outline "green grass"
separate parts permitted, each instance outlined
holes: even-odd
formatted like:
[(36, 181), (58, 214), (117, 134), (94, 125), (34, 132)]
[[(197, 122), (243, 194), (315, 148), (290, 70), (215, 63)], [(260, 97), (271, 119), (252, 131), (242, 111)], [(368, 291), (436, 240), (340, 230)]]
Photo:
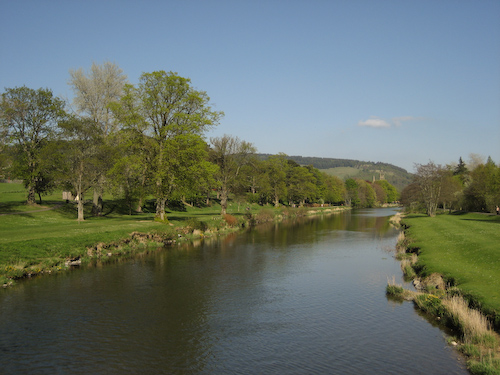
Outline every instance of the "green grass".
[[(91, 251), (91, 257), (97, 257), (103, 254), (123, 255), (132, 254), (137, 247), (141, 252), (145, 245), (137, 241), (132, 244), (123, 244), (123, 239), (129, 239), (132, 232), (160, 234), (150, 241), (151, 246), (158, 243), (157, 239), (178, 238), (179, 233), (185, 241), (192, 238), (192, 229), (202, 230), (209, 229), (208, 235), (222, 230), (233, 230), (249, 220), (245, 217), (249, 212), (254, 214), (254, 222), (262, 222), (264, 215), (267, 220), (272, 220), (278, 214), (282, 214), (281, 209), (264, 209), (256, 204), (250, 205), (231, 202), (228, 207), (229, 218), (236, 224), (233, 229), (220, 215), (220, 205), (214, 203), (211, 207), (193, 208), (180, 204), (167, 210), (167, 224), (155, 221), (154, 199), (147, 202), (144, 213), (130, 215), (125, 202), (104, 196), (103, 216), (93, 217), (91, 213), (92, 203), (85, 204), (85, 221), (77, 222), (77, 210), (76, 203), (63, 201), (61, 190), (45, 197), (42, 205), (26, 205), (26, 192), (22, 184), (0, 183), (0, 285), (29, 274), (52, 271), (63, 267), (65, 261), (72, 258), (80, 257), (85, 261), (90, 260), (88, 250), (101, 243), (109, 244), (114, 243), (118, 245), (98, 254)], [(294, 209), (289, 215), (298, 215), (304, 210)], [(265, 215), (266, 211), (271, 211), (271, 217)], [(320, 207), (316, 211), (324, 211)], [(191, 232), (185, 227), (191, 227)]]
[[(199, 208), (183, 207), (167, 211), (168, 223), (161, 223), (154, 220), (154, 201), (149, 202), (145, 213), (128, 215), (128, 209), (124, 203), (118, 200), (105, 199), (102, 217), (94, 217), (90, 215), (91, 203), (85, 205), (85, 221), (78, 223), (76, 202), (65, 203), (62, 199), (62, 192), (58, 191), (43, 198), (43, 205), (26, 205), (26, 191), (22, 184), (10, 183), (0, 183), (0, 215), (0, 234), (0, 285), (27, 274), (50, 270), (63, 265), (68, 258), (85, 257), (88, 249), (100, 243), (112, 243), (128, 238), (132, 232), (151, 233), (162, 233), (169, 237), (174, 229), (190, 225), (197, 228), (221, 229), (225, 225), (220, 215), (220, 206), (215, 204), (211, 207)], [(228, 208), (228, 212), (237, 217), (243, 217), (247, 212), (246, 207), (233, 203)], [(251, 210), (252, 214), (259, 210), (258, 205), (252, 205)]]
[(454, 281), (464, 293), (472, 297), (487, 311), (494, 310), (499, 314), (500, 310), (500, 216), (469, 213), (467, 214), (447, 214), (439, 215), (433, 218), (413, 215), (404, 219), (404, 223), (409, 226), (407, 236), (413, 241), (411, 246), (419, 248), (419, 260), (417, 266), (421, 268), (421, 272), (426, 275), (436, 272), (441, 274), (448, 280)]

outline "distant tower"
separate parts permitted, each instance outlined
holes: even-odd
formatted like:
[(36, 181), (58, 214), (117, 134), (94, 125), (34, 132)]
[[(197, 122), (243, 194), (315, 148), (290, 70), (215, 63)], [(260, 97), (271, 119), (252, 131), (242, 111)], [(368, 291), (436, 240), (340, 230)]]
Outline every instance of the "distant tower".
[(380, 179), (381, 180), (385, 180), (385, 176), (383, 172), (384, 171), (379, 171)]

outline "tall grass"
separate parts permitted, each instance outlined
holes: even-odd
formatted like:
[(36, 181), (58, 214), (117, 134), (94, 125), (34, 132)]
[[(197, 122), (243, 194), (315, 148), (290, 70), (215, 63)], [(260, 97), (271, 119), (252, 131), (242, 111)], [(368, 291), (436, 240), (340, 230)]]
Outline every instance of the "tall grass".
[(470, 308), (468, 303), (462, 296), (453, 296), (442, 299), (442, 303), (446, 310), (450, 319), (453, 321), (453, 325), (461, 331), (465, 343), (482, 344), (488, 345), (491, 344), (496, 344), (496, 339), (489, 323), (487, 319), (480, 311)]

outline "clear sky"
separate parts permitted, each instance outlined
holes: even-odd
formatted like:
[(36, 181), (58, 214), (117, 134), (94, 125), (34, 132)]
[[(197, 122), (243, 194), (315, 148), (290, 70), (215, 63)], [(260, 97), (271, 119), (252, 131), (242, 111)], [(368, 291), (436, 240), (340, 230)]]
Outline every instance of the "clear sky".
[(465, 161), (471, 153), (491, 157), (500, 164), (500, 0), (177, 0), (173, 1), (81, 0), (0, 0), (0, 90), (23, 85), (33, 88), (48, 87), (57, 95), (72, 100), (73, 94), (67, 83), (70, 69), (89, 69), (92, 63), (114, 62), (121, 67), (131, 83), (136, 84), (141, 73), (158, 70), (173, 71), (191, 79), (194, 87), (207, 92), (215, 109), (225, 111), (225, 116), (218, 127), (207, 134), (207, 138), (228, 134), (252, 143), (263, 153), (340, 158), (392, 163), (413, 172), (414, 163), (456, 163), (461, 156)]

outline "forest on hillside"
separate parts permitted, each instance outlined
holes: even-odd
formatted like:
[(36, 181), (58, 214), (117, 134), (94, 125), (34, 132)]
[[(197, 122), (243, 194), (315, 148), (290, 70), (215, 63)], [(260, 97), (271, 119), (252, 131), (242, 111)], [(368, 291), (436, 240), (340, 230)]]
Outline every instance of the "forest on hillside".
[[(386, 180), (400, 191), (412, 182), (413, 176), (404, 169), (400, 167), (391, 164), (379, 162), (370, 162), (357, 160), (332, 158), (312, 157), (298, 156), (295, 155), (286, 157), (302, 166), (311, 166), (331, 175), (338, 177), (344, 180), (351, 178), (356, 178), (368, 181), (379, 180)], [(266, 154), (259, 154), (259, 157), (263, 160), (267, 159), (270, 155)]]

